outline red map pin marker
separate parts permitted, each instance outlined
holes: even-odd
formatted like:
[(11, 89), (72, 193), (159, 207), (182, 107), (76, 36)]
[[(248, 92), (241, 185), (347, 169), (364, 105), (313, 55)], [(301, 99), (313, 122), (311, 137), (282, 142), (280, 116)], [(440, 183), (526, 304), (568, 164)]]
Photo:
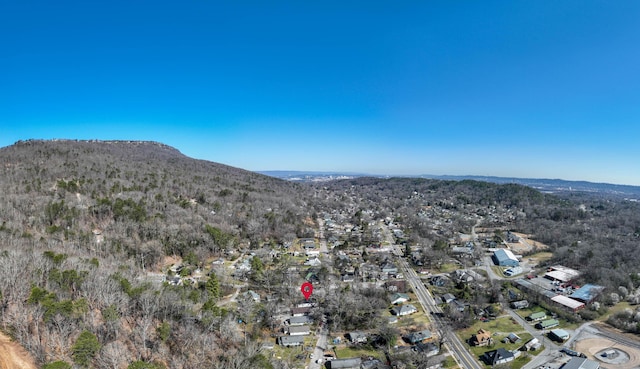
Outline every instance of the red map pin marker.
[(310, 282), (306, 282), (301, 285), (301, 291), (304, 296), (307, 301), (311, 295), (313, 291), (313, 286)]

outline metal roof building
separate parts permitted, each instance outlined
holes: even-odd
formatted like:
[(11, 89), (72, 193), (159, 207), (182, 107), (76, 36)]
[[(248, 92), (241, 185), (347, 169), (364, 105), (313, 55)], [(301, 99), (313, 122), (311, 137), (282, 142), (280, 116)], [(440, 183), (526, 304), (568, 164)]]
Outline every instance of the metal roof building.
[(549, 332), (550, 338), (551, 338), (557, 341), (564, 341), (568, 339), (569, 339), (570, 335), (569, 334), (566, 330), (560, 329), (554, 329)]
[(558, 295), (550, 299), (552, 300), (552, 301), (562, 306), (562, 307), (571, 311), (576, 311), (585, 307), (585, 304), (581, 302), (568, 297), (563, 295)]
[(605, 287), (591, 284), (585, 284), (580, 288), (572, 293), (569, 297), (576, 300), (586, 303), (588, 303), (595, 299), (604, 289)]
[(499, 266), (519, 266), (519, 262), (515, 255), (510, 250), (506, 249), (498, 249), (493, 254), (492, 258), (495, 264)]
[(580, 275), (580, 272), (574, 269), (573, 269), (559, 265), (556, 265), (549, 268), (549, 271), (545, 274), (545, 278), (559, 281), (564, 283), (576, 278)]
[(568, 362), (562, 366), (562, 369), (599, 369), (600, 367), (599, 363), (585, 358), (579, 358), (575, 357), (577, 358), (573, 358)]

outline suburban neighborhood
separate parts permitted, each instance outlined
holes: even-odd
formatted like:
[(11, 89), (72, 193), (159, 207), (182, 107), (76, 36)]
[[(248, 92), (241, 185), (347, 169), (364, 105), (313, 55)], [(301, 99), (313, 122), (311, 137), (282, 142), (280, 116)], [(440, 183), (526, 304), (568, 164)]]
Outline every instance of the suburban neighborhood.
[[(238, 287), (235, 293), (221, 300), (233, 299), (250, 284), (255, 265), (272, 266), (286, 259), (284, 273), (289, 291), (286, 299), (258, 289), (246, 291), (245, 295), (255, 303), (262, 301), (272, 302), (272, 330), (263, 344), (275, 358), (291, 360), (306, 368), (401, 368), (401, 363), (392, 359), (406, 354), (430, 368), (479, 368), (505, 365), (515, 368), (598, 368), (597, 364), (569, 348), (571, 340), (579, 329), (576, 318), (580, 310), (592, 308), (592, 302), (603, 293), (604, 287), (591, 284), (579, 286), (574, 282), (581, 272), (561, 265), (545, 265), (549, 255), (541, 243), (532, 248), (526, 236), (496, 228), (479, 228), (483, 218), (475, 217), (468, 234), (459, 234), (444, 244), (452, 258), (433, 262), (419, 245), (410, 245), (401, 224), (389, 218), (370, 222), (365, 226), (352, 224), (340, 213), (328, 213), (316, 220), (319, 226), (313, 237), (298, 239), (272, 250), (255, 250), (249, 254), (234, 255), (235, 261), (213, 262), (217, 275), (229, 275)], [(363, 302), (374, 296), (383, 302), (380, 308), (370, 307), (367, 311), (376, 321), (339, 321), (341, 314), (357, 316)], [(172, 284), (195, 283), (203, 277), (190, 275), (177, 279), (180, 270), (172, 265), (166, 278)], [(294, 290), (304, 282), (312, 283), (314, 293), (308, 300)], [(495, 291), (492, 299), (478, 299), (477, 291)], [(431, 207), (428, 211), (443, 216), (448, 211)], [(349, 301), (356, 293), (363, 297), (364, 301)], [(434, 232), (442, 228), (440, 221), (434, 221)], [(345, 299), (342, 304), (334, 299)]]

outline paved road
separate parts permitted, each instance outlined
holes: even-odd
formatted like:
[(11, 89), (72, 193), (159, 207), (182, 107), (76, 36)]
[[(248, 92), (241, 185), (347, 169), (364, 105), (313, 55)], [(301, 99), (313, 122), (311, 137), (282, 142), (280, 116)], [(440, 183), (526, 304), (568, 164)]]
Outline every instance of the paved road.
[[(452, 331), (448, 325), (446, 319), (441, 316), (442, 311), (437, 305), (434, 299), (414, 270), (408, 265), (407, 261), (403, 259), (399, 259), (399, 263), (407, 280), (412, 287), (422, 306), (424, 311), (432, 320), (435, 328), (439, 331), (441, 335), (446, 347), (461, 367), (467, 369), (481, 369), (483, 368), (477, 361), (475, 357)], [(396, 253), (401, 252), (397, 249)]]
[(323, 328), (318, 328), (317, 337), (318, 339), (315, 347), (313, 351), (308, 369), (321, 369), (323, 365), (323, 360), (319, 364), (316, 360), (320, 358), (323, 359), (324, 357), (324, 352), (327, 346), (327, 338), (328, 332), (325, 327), (321, 327)]
[[(324, 359), (324, 352), (327, 347), (328, 328), (323, 322), (318, 324), (317, 333), (317, 342), (312, 354), (308, 368), (309, 369), (321, 369), (324, 364), (322, 360), (319, 364), (316, 359)], [(319, 227), (320, 230), (317, 236), (319, 240), (321, 256), (322, 261), (329, 269), (331, 272), (332, 268), (331, 256), (328, 249), (326, 240), (324, 237), (324, 223), (322, 219), (318, 219)]]

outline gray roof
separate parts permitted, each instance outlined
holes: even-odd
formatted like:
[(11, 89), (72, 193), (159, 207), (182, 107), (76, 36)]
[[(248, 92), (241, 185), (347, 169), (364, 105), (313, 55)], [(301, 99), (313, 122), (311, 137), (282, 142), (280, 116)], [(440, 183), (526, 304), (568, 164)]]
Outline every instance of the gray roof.
[(313, 322), (313, 318), (309, 316), (293, 316), (289, 318), (288, 319), (290, 325), (294, 325), (309, 324)]
[(304, 344), (304, 336), (279, 336), (278, 340), (280, 344), (285, 346), (292, 345), (300, 345)]
[(347, 369), (351, 368), (356, 369), (360, 367), (362, 361), (361, 358), (346, 358), (344, 359), (337, 359), (327, 362), (328, 366), (330, 369), (334, 369), (338, 368)]
[(288, 331), (290, 335), (303, 334), (309, 334), (310, 330), (310, 327), (306, 325), (301, 325), (303, 326), (290, 326), (288, 329)]
[(561, 368), (564, 369), (596, 369), (600, 368), (600, 367), (599, 363), (594, 361), (583, 358), (574, 357)]
[(403, 305), (397, 306), (392, 309), (392, 313), (396, 315), (401, 315), (409, 313), (417, 312), (417, 308), (411, 304), (405, 304), (407, 305)]
[(415, 343), (420, 342), (426, 339), (431, 338), (431, 332), (428, 330), (421, 330), (423, 331), (414, 332), (410, 333), (407, 337), (410, 343)]

